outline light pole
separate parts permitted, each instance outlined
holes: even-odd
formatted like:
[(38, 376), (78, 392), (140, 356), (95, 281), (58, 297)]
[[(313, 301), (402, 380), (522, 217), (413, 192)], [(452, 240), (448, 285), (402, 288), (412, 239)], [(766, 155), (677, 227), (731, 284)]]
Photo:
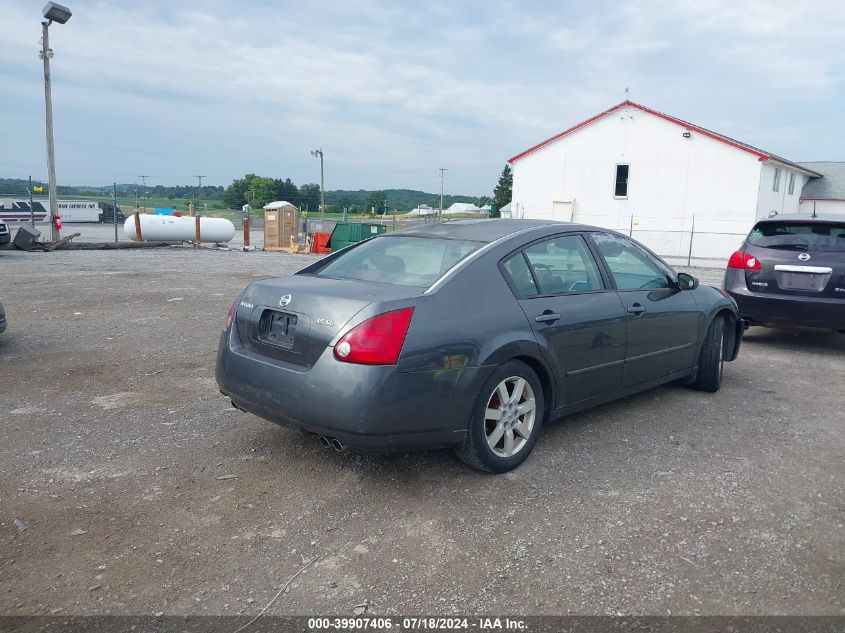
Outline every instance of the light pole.
[(53, 2), (48, 2), (45, 6), (42, 13), (45, 20), (42, 24), (42, 48), (40, 56), (43, 61), (44, 73), (46, 120), (46, 137), (47, 143), (49, 199), (51, 222), (51, 235), (53, 241), (58, 241), (61, 233), (57, 227), (58, 209), (56, 187), (52, 106), (50, 68), (49, 60), (54, 56), (49, 44), (49, 26), (54, 22), (64, 24), (69, 20), (72, 14), (68, 8)]
[(320, 161), (320, 172), (321, 176), (320, 181), (320, 195), (321, 199), (320, 208), (320, 218), (322, 222), (324, 215), (325, 208), (324, 187), (324, 180), (323, 157), (323, 151), (322, 148), (311, 151), (312, 156), (319, 157)]

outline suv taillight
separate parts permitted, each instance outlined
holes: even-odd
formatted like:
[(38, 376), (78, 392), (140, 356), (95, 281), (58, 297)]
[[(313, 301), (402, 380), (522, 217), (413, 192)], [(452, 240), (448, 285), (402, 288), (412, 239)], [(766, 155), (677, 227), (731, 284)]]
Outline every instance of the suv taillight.
[(234, 318), (237, 308), (238, 300), (236, 299), (229, 308), (226, 319), (226, 330), (230, 327)]
[(414, 307), (408, 307), (379, 314), (357, 325), (340, 339), (334, 349), (335, 358), (343, 362), (380, 365), (391, 365), (397, 362), (412, 318)]
[(728, 264), (728, 268), (755, 270), (761, 270), (761, 265), (758, 259), (750, 254), (740, 250), (733, 253), (730, 258)]

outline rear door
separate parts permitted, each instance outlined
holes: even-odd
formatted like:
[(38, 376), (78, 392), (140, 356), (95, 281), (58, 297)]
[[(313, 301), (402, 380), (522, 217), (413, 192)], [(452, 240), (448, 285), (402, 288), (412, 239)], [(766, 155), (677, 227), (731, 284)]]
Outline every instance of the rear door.
[(624, 359), (626, 331), (626, 314), (617, 294), (607, 286), (583, 236), (570, 233), (539, 241), (512, 255), (502, 262), (502, 268), (537, 336), (552, 356), (558, 371), (558, 406), (575, 403), (620, 389)]
[(673, 373), (691, 368), (695, 364), (700, 314), (698, 306), (691, 292), (677, 289), (671, 270), (632, 240), (614, 234), (592, 233), (590, 238), (606, 267), (626, 312), (627, 326), (627, 343), (622, 381), (623, 387), (629, 387)]
[(747, 240), (745, 251), (757, 259), (759, 266), (745, 267), (746, 284), (750, 291), (764, 295), (769, 294), (845, 299), (845, 223), (808, 219), (807, 220), (785, 221), (769, 220), (758, 223), (751, 232)]

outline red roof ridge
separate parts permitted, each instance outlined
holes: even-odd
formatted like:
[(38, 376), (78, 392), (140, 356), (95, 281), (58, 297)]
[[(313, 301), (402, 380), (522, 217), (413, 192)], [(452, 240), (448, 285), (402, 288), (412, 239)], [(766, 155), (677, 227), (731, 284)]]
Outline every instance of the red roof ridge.
[[(787, 164), (794, 165), (791, 162), (730, 138), (674, 117), (670, 116), (629, 100), (626, 100), (573, 126), (545, 140), (510, 158), (507, 162), (511, 164), (528, 154), (533, 152), (577, 130), (582, 128), (605, 116), (614, 112), (625, 106), (633, 107), (685, 128), (749, 153), (764, 161), (774, 159)], [(800, 169), (807, 171), (805, 167)]]

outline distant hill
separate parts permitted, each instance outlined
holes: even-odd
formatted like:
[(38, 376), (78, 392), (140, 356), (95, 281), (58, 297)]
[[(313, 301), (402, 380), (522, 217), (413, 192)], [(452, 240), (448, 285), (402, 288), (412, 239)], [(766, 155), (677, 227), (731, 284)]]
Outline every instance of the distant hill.
[[(432, 208), (438, 208), (440, 203), (439, 194), (407, 189), (384, 189), (387, 199), (388, 210), (396, 209), (405, 212), (425, 203)], [(375, 192), (372, 190), (326, 190), (326, 204), (339, 207), (362, 207), (366, 205), (368, 198)], [(444, 195), (444, 208), (448, 207), (455, 202), (474, 202), (478, 199), (472, 196), (452, 195)]]
[[(440, 194), (408, 189), (385, 189), (388, 210), (397, 209), (401, 212), (407, 212), (423, 203), (433, 208), (438, 208), (440, 203)], [(345, 207), (361, 209), (365, 207), (368, 200), (375, 190), (328, 190), (325, 195), (327, 206), (341, 209)], [(168, 187), (160, 185), (147, 185), (146, 190), (148, 198), (177, 200), (194, 199), (197, 195), (197, 188), (193, 185), (184, 185)], [(57, 189), (59, 197), (97, 197), (112, 196), (112, 185), (98, 186), (85, 185), (67, 186), (59, 185)], [(27, 195), (28, 180), (0, 178), (0, 196), (22, 197)], [(118, 183), (118, 197), (130, 200), (134, 198), (136, 191), (141, 191), (141, 185), (133, 183)], [(215, 186), (203, 186), (202, 197), (204, 201), (222, 201), (224, 188)], [(456, 202), (477, 202), (478, 198), (474, 196), (454, 195), (444, 195), (444, 209)], [(45, 195), (47, 188), (46, 184), (33, 180), (33, 185), (43, 185)], [(220, 206), (223, 202), (219, 202), (213, 206)]]

